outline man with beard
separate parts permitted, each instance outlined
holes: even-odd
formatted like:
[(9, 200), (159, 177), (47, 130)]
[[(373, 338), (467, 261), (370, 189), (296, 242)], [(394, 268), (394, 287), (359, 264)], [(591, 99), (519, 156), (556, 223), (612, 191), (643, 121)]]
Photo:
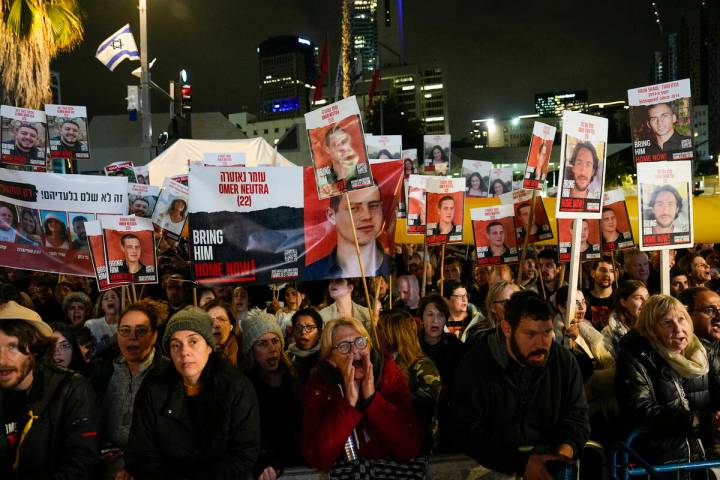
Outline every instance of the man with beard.
[(14, 208), (11, 205), (4, 202), (0, 202), (0, 241), (5, 242), (16, 242), (16, 231), (15, 226), (17, 222)]
[(665, 234), (690, 231), (685, 221), (677, 221), (683, 206), (683, 200), (676, 188), (671, 185), (664, 185), (654, 189), (647, 204), (651, 211), (651, 219), (654, 219), (656, 224), (652, 228), (652, 234)]
[(99, 453), (98, 448), (94, 393), (89, 383), (78, 374), (54, 366), (52, 359), (54, 348), (51, 328), (35, 312), (10, 301), (0, 305), (0, 401), (2, 405), (0, 412), (0, 478), (11, 480), (25, 478), (60, 478), (89, 479), (96, 478), (95, 471)]
[(2, 162), (17, 165), (27, 165), (36, 164), (39, 162), (44, 163), (45, 159), (45, 153), (43, 149), (38, 148), (40, 135), (37, 127), (30, 123), (22, 122), (14, 130), (14, 139), (2, 143)]
[(513, 293), (505, 307), (505, 317), (500, 323), (500, 328), (479, 338), (475, 347), (464, 356), (457, 369), (450, 408), (455, 413), (455, 427), (454, 438), (462, 439), (461, 449), (485, 467), (502, 473), (520, 475), (527, 479), (546, 478), (571, 463), (580, 455), (589, 435), (590, 425), (581, 372), (572, 354), (553, 341), (553, 308), (532, 290)]
[(567, 179), (574, 181), (574, 186), (570, 192), (570, 197), (575, 198), (579, 198), (596, 199), (600, 198), (600, 189), (593, 187), (593, 182), (600, 168), (598, 155), (593, 144), (589, 142), (578, 142), (573, 151), (568, 165), (569, 169)]
[(192, 282), (179, 273), (173, 273), (164, 280), (164, 288), (168, 304), (170, 308), (170, 316), (186, 307), (190, 304), (190, 299)]
[(87, 217), (80, 215), (73, 218), (72, 223), (72, 228), (76, 238), (72, 242), (70, 247), (74, 250), (89, 250), (87, 236), (84, 223), (88, 221)]
[(599, 332), (607, 325), (608, 319), (613, 309), (613, 287), (616, 272), (611, 259), (604, 259), (599, 261), (595, 262), (591, 275), (592, 281), (592, 288), (584, 292), (585, 297), (588, 304), (588, 310), (587, 315), (588, 319)]
[(146, 218), (150, 218), (150, 205), (148, 200), (143, 197), (138, 197), (133, 200), (130, 209), (131, 213), (139, 217)]
[(545, 248), (538, 253), (538, 265), (542, 281), (541, 285), (544, 290), (544, 297), (550, 300), (555, 291), (567, 283), (560, 277), (560, 269), (557, 260), (557, 251), (551, 248)]
[(87, 143), (80, 140), (80, 121), (72, 118), (64, 118), (60, 127), (58, 134), (50, 139), (52, 150), (60, 152), (67, 152), (59, 156), (66, 157), (73, 157), (75, 154), (87, 152)]

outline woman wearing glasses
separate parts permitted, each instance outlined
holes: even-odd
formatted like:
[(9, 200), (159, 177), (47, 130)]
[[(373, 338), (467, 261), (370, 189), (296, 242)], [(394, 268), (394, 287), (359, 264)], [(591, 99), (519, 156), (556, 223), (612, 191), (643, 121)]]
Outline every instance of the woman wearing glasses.
[(471, 323), (475, 324), (485, 318), (478, 309), (468, 301), (468, 293), (465, 287), (455, 280), (445, 280), (443, 287), (444, 296), (448, 301), (449, 311), (450, 315), (446, 323), (446, 328), (448, 332), (454, 335), (458, 338), (463, 338), (466, 327)]
[(293, 343), (290, 344), (287, 351), (288, 355), (294, 366), (298, 375), (300, 382), (305, 385), (310, 375), (310, 371), (314, 368), (318, 361), (320, 356), (320, 347), (319, 343), (323, 325), (323, 320), (318, 311), (309, 307), (298, 310), (291, 318)]
[(422, 446), (423, 434), (415, 414), (407, 380), (391, 357), (384, 357), (382, 353), (373, 349), (367, 331), (361, 322), (353, 318), (338, 318), (324, 325), (320, 343), (321, 359), (311, 375), (305, 390), (302, 451), (305, 459), (315, 468), (326, 471), (335, 466), (337, 470), (352, 465), (335, 465), (338, 461), (358, 460), (362, 462), (380, 459), (389, 459), (398, 462), (406, 462), (417, 456)]

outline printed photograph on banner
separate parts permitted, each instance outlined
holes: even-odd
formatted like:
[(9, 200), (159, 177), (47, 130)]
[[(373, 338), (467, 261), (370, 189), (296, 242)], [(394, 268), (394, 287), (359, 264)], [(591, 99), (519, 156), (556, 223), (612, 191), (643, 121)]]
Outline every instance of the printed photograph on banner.
[(694, 152), (693, 147), (693, 128), (691, 86), (689, 78), (655, 85), (646, 86), (628, 90), (631, 136), (634, 158), (636, 163), (678, 160), (692, 160)]
[(664, 162), (647, 162), (637, 164), (639, 223), (641, 227), (640, 244), (641, 250), (649, 250), (691, 248), (693, 243), (692, 218), (692, 172), (691, 161), (666, 161)]
[(233, 152), (221, 153), (217, 152), (215, 153), (204, 153), (203, 157), (202, 164), (206, 166), (231, 167), (246, 166), (246, 154), (243, 152)]
[(463, 229), (464, 201), (465, 179), (448, 177), (432, 176), (427, 180), (426, 191), (427, 220), (426, 239), (427, 245), (440, 245), (448, 243), (462, 243)]
[(169, 177), (173, 181), (185, 186), (188, 186), (189, 182), (189, 174), (185, 173), (186, 174), (180, 174)]
[[(189, 240), (193, 277), (199, 283), (265, 284), (302, 278), (305, 252), (303, 205), (304, 192), (302, 167), (200, 167), (191, 169), (190, 180)], [(319, 202), (313, 189), (314, 203)]]
[(500, 168), (491, 168), (489, 176), (489, 188), (488, 197), (499, 197), (503, 194), (508, 193), (512, 191), (512, 180), (513, 172), (512, 167), (504, 167)]
[(534, 122), (533, 133), (531, 138), (523, 181), (523, 188), (527, 189), (542, 190), (544, 182), (546, 178), (556, 131), (556, 127), (539, 122)]
[(535, 194), (534, 213), (532, 204), (533, 190), (520, 189), (500, 196), (501, 204), (508, 204), (513, 205), (516, 221), (516, 237), (517, 243), (520, 247), (525, 244), (526, 233), (529, 227), (528, 243), (530, 244), (544, 240), (552, 239), (553, 235), (550, 223), (545, 206), (539, 194)]
[(45, 104), (49, 137), (50, 155), (52, 159), (61, 158), (73, 160), (88, 160), (90, 157), (88, 135), (88, 129), (87, 110), (85, 106)]
[(112, 284), (148, 283), (157, 283), (158, 279), (155, 252), (155, 242), (151, 220), (133, 216), (103, 216), (101, 220), (106, 256), (106, 265), (108, 269), (108, 281)]
[(492, 168), (492, 163), (487, 161), (463, 160), (461, 172), (466, 181), (466, 196), (471, 197), (488, 197), (488, 188), (490, 181), (490, 172)]
[(405, 149), (407, 150), (402, 150), (401, 155), (403, 162), (404, 176), (405, 180), (408, 180), (410, 175), (414, 174), (418, 174), (418, 164), (417, 149)]
[[(601, 251), (599, 227), (599, 221), (594, 219), (579, 219), (582, 223), (581, 238), (581, 242), (578, 246), (581, 262), (601, 259)], [(572, 230), (574, 219), (561, 218), (557, 220), (558, 224), (559, 247), (560, 263), (568, 263), (571, 259)]]
[(509, 204), (478, 208), (474, 208), (470, 210), (476, 252), (478, 265), (484, 266), (514, 263), (519, 262), (518, 250), (514, 233), (516, 229), (513, 206)]
[(152, 221), (156, 228), (156, 232), (174, 242), (178, 241), (183, 229), (188, 213), (188, 187), (170, 178), (165, 178), (163, 185), (152, 215)]
[(424, 135), (423, 140), (423, 157), (424, 161), (423, 172), (427, 174), (436, 175), (445, 175), (450, 171), (451, 145), (451, 135)]
[(156, 186), (143, 184), (129, 183), (128, 190), (129, 214), (144, 218), (151, 218), (158, 200), (160, 192), (160, 188)]
[(138, 183), (135, 174), (134, 165), (132, 161), (121, 161), (117, 162), (114, 162), (104, 167), (104, 172), (106, 176), (120, 176), (127, 177), (129, 183)]
[(605, 192), (600, 226), (602, 246), (603, 253), (626, 249), (635, 247), (635, 243), (633, 235), (623, 189), (617, 189)]
[(85, 223), (86, 231), (90, 253), (90, 256), (95, 274), (95, 278), (100, 291), (106, 290), (112, 287), (109, 283), (108, 278), (108, 273), (105, 261), (105, 249), (103, 241), (101, 222), (98, 220), (93, 220)]
[(40, 172), (45, 172), (47, 167), (46, 154), (46, 146), (47, 131), (46, 114), (42, 111), (2, 105), (0, 109), (0, 163), (4, 168)]
[(4, 247), (0, 249), (0, 266), (53, 273), (94, 276), (87, 245), (87, 236), (84, 223), (95, 219), (96, 213), (125, 213), (127, 208), (127, 183), (124, 179), (82, 175), (45, 173), (0, 169), (0, 242), (4, 242)]
[(138, 184), (149, 185), (149, 169), (147, 165), (143, 166), (133, 166), (133, 172), (135, 176), (136, 182)]
[(564, 111), (563, 116), (563, 126), (560, 161), (558, 197), (556, 203), (556, 218), (590, 218), (599, 219), (601, 215), (602, 199), (605, 171), (605, 164), (607, 149), (607, 139), (608, 119), (570, 111)]
[(426, 231), (426, 189), (428, 176), (416, 175), (411, 175), (407, 183), (408, 187), (407, 194), (408, 204), (407, 223), (407, 234), (420, 234), (424, 235)]
[(361, 117), (356, 98), (352, 96), (305, 114), (306, 125), (312, 160), (315, 171), (319, 198), (324, 199), (350, 191), (374, 185), (368, 160)]
[(561, 218), (556, 220), (557, 221), (558, 243), (559, 263), (566, 263), (570, 262), (571, 257), (572, 235), (573, 219)]
[[(353, 230), (346, 195), (320, 201), (315, 197), (315, 179), (311, 168), (306, 168), (304, 174), (304, 204), (305, 244), (306, 250), (304, 280), (316, 280), (336, 278), (356, 278), (361, 275), (353, 235)], [(371, 164), (372, 174), (377, 184), (365, 189), (349, 192), (350, 207), (357, 235), (364, 272), (368, 276), (387, 275), (390, 270), (394, 242), (396, 213), (402, 182), (403, 173), (401, 160)]]
[(369, 159), (382, 159), (386, 160), (393, 159), (402, 159), (402, 135), (366, 135), (365, 139), (367, 151), (367, 155)]

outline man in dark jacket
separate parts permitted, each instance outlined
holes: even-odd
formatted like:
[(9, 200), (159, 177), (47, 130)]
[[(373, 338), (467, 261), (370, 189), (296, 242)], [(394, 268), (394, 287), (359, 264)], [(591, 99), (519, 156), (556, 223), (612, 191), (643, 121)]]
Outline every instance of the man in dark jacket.
[(498, 329), (479, 338), (476, 346), (463, 358), (456, 373), (451, 408), (455, 413), (457, 433), (454, 438), (462, 439), (461, 449), (488, 468), (509, 474), (518, 474), (527, 479), (543, 478), (554, 466), (570, 463), (579, 456), (589, 434), (588, 406), (584, 395), (582, 375), (572, 354), (558, 346), (552, 339), (553, 313), (551, 306), (532, 290), (513, 293), (505, 309), (505, 318)]
[(79, 375), (52, 365), (53, 342), (51, 329), (36, 312), (10, 301), (0, 305), (0, 424), (4, 427), (0, 435), (0, 479), (39, 478), (60, 478), (93, 479), (98, 459), (94, 393), (89, 383)]

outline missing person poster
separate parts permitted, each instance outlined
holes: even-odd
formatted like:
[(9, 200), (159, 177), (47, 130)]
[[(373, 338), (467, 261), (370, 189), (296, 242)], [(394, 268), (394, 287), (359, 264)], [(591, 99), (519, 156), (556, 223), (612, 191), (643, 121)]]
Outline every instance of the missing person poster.
[(411, 174), (418, 174), (418, 162), (417, 149), (407, 149), (402, 151), (401, 155), (403, 160), (403, 165), (404, 177), (406, 181)]
[(49, 137), (50, 155), (51, 159), (66, 159), (70, 161), (83, 160), (90, 160), (88, 129), (87, 110), (85, 106), (45, 104)]
[(499, 197), (503, 194), (508, 193), (512, 191), (512, 178), (513, 172), (512, 167), (504, 167), (500, 168), (491, 168), (489, 178), (489, 190), (488, 197)]
[(313, 165), (315, 169), (319, 199), (324, 199), (350, 191), (373, 186), (373, 181), (364, 138), (362, 121), (356, 98), (352, 96), (305, 114), (306, 125)]
[(38, 172), (45, 172), (47, 167), (46, 154), (46, 143), (47, 133), (46, 114), (42, 111), (2, 105), (0, 109), (0, 164), (7, 168)]
[(133, 171), (135, 178), (136, 183), (148, 185), (149, 183), (149, 167), (146, 165), (142, 166), (133, 166)]
[(420, 175), (411, 175), (407, 183), (408, 187), (407, 196), (408, 202), (407, 225), (407, 234), (420, 234), (424, 235), (426, 231), (426, 195), (427, 181), (429, 177)]
[(182, 234), (185, 223), (188, 213), (188, 195), (189, 187), (169, 178), (165, 178), (163, 185), (152, 215), (152, 221), (161, 237), (165, 237), (173, 242), (177, 242)]
[(628, 90), (628, 97), (630, 109), (630, 122), (633, 153), (636, 163), (677, 160), (692, 160), (694, 152), (693, 145), (693, 130), (691, 88), (689, 78), (655, 85), (646, 86)]
[(608, 119), (566, 110), (563, 114), (563, 126), (560, 161), (558, 197), (556, 203), (556, 218), (587, 218), (600, 219), (601, 213), (607, 146)]
[(104, 167), (104, 171), (105, 175), (113, 177), (120, 176), (127, 177), (129, 183), (138, 183), (135, 174), (134, 165), (132, 161), (120, 161), (118, 162), (114, 162)]
[(202, 163), (205, 166), (230, 167), (238, 167), (246, 165), (246, 156), (244, 152), (230, 152), (226, 153), (204, 153)]
[(369, 159), (376, 159), (385, 160), (402, 158), (402, 135), (366, 135), (365, 139), (367, 151), (367, 155)]
[(430, 176), (427, 181), (426, 192), (427, 219), (426, 242), (428, 246), (450, 243), (462, 243), (463, 229), (464, 203), (465, 180), (461, 178)]
[(158, 282), (157, 267), (155, 253), (155, 240), (153, 232), (153, 225), (151, 220), (134, 216), (102, 216), (101, 222), (106, 259), (105, 263), (108, 273), (108, 280), (110, 284), (125, 284), (136, 283), (145, 284)]
[[(525, 244), (526, 235), (530, 244), (544, 240), (552, 239), (553, 235), (549, 219), (543, 201), (539, 194), (536, 194), (534, 200), (534, 213), (532, 204), (533, 198), (533, 190), (520, 189), (500, 196), (501, 204), (507, 204), (512, 205), (515, 213), (516, 223), (516, 233), (517, 245), (521, 246)], [(529, 227), (529, 234), (526, 233)]]
[(115, 286), (110, 284), (108, 278), (108, 272), (106, 264), (105, 251), (102, 228), (100, 220), (93, 220), (85, 223), (88, 243), (89, 244), (90, 256), (95, 274), (97, 284), (100, 291), (106, 290)]
[(534, 122), (533, 130), (527, 159), (525, 172), (523, 178), (523, 188), (537, 190), (542, 190), (547, 174), (551, 156), (551, 152), (556, 132), (556, 127), (539, 122)]
[[(594, 219), (576, 219), (582, 223), (581, 242), (577, 247), (580, 251), (580, 261), (583, 262), (601, 259), (601, 251), (599, 227), (599, 221)], [(559, 247), (560, 263), (568, 263), (571, 259), (572, 233), (573, 223), (575, 219), (562, 218), (557, 220), (558, 224)]]
[(633, 248), (635, 244), (626, 204), (624, 190), (620, 188), (603, 193), (605, 194), (600, 222), (600, 227), (603, 253), (607, 253), (624, 249)]
[(451, 147), (451, 135), (424, 135), (423, 139), (424, 151), (424, 161), (423, 172), (427, 174), (436, 175), (445, 175), (449, 173), (450, 169)]
[(127, 209), (127, 183), (125, 179), (93, 176), (57, 174), (0, 169), (0, 266), (63, 274), (94, 276), (88, 248), (85, 223), (95, 219), (96, 214), (125, 214)]
[(143, 184), (128, 183), (128, 190), (129, 214), (144, 218), (151, 218), (160, 194), (160, 188), (156, 186)]
[(513, 206), (509, 204), (492, 206), (493, 207), (474, 208), (470, 211), (478, 264), (483, 266), (515, 263), (519, 261), (517, 246), (514, 232), (516, 228), (515, 223)]
[(641, 227), (640, 250), (649, 250), (691, 248), (693, 244), (692, 181), (692, 172), (691, 161), (665, 161), (663, 162), (647, 162), (637, 164), (639, 223)]
[(483, 198), (488, 197), (488, 188), (490, 181), (490, 174), (492, 167), (492, 163), (487, 161), (463, 160), (461, 173), (466, 180), (466, 196)]

